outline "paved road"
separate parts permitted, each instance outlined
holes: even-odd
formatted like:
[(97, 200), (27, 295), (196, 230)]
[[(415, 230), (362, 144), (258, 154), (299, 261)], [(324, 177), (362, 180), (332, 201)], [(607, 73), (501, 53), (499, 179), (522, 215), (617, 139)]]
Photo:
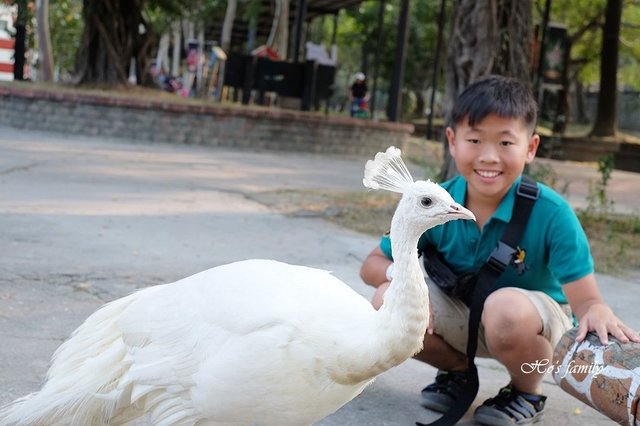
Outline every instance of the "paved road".
[[(284, 217), (256, 201), (260, 192), (281, 189), (318, 188), (340, 190), (360, 190), (364, 160), (301, 154), (235, 151), (195, 146), (143, 143), (20, 131), (0, 126), (0, 405), (39, 387), (53, 351), (85, 317), (103, 303), (142, 287), (171, 281), (223, 263), (246, 258), (266, 258), (329, 269), (367, 298), (372, 294), (356, 275), (360, 264), (378, 239), (342, 229), (315, 217)], [(350, 425), (408, 425), (437, 418), (418, 405), (419, 390), (433, 378), (433, 368), (411, 360), (384, 374), (357, 399), (318, 424), (325, 426)], [(573, 425), (610, 423), (603, 416), (564, 393), (548, 379), (547, 391), (550, 396), (548, 421)], [(640, 325), (633, 305), (640, 295), (640, 285), (600, 275), (601, 289), (623, 319), (638, 329)], [(494, 361), (480, 360), (481, 387), (479, 401), (489, 397), (507, 381), (507, 375)], [(623, 192), (618, 206), (637, 212), (627, 193)], [(637, 182), (634, 175), (614, 173), (614, 181)], [(571, 164), (581, 170), (576, 176), (595, 176), (595, 171)], [(583, 177), (577, 187), (585, 188)]]

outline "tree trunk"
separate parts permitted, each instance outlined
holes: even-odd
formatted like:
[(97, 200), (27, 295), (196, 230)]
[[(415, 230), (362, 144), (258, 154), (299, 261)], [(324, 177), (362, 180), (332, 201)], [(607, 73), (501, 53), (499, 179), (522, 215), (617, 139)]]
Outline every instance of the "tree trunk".
[(153, 84), (149, 70), (152, 58), (152, 50), (158, 41), (158, 36), (151, 32), (151, 28), (147, 25), (142, 15), (142, 7), (144, 0), (83, 0), (83, 8), (84, 28), (76, 62), (76, 84), (127, 85), (129, 67), (133, 58), (137, 67), (137, 81), (142, 84)]
[(169, 58), (170, 34), (166, 33), (161, 36), (159, 43), (158, 51), (156, 57), (156, 65), (158, 72), (168, 72), (170, 63)]
[[(454, 0), (452, 21), (447, 52), (447, 63), (444, 105), (445, 111), (445, 121), (449, 123), (450, 115), (455, 99), (468, 85), (490, 74), (500, 74), (517, 78), (528, 83), (530, 79), (530, 69), (532, 26), (532, 0)], [(449, 179), (457, 173), (454, 162), (449, 153), (448, 145), (444, 140), (445, 158), (441, 171), (441, 180)]]
[(228, 52), (230, 47), (232, 31), (233, 27), (233, 23), (235, 19), (237, 7), (237, 0), (228, 0), (223, 23), (221, 39), (221, 48), (226, 52)]
[(36, 7), (37, 32), (38, 40), (39, 61), (38, 74), (38, 80), (48, 82), (53, 82), (53, 60), (52, 49), (49, 26), (49, 0), (36, 0)]
[(16, 32), (14, 50), (14, 80), (24, 80), (25, 52), (26, 54), (26, 24), (28, 15), (27, 4), (27, 0), (21, 0), (17, 2), (18, 9), (15, 26)]
[[(237, 0), (228, 0), (223, 23), (221, 38), (221, 48), (226, 52), (228, 52), (230, 48), (233, 25), (235, 19), (237, 6)], [(225, 74), (226, 70), (226, 61), (221, 61), (218, 72), (217, 93), (217, 100), (222, 100)]]
[(182, 45), (181, 24), (180, 20), (175, 20), (172, 26), (173, 44), (171, 71), (171, 77), (177, 77), (179, 73), (181, 57)]
[(414, 93), (416, 97), (416, 106), (414, 111), (414, 115), (420, 119), (424, 117), (425, 113), (426, 105), (426, 101), (422, 91), (417, 89)]
[(620, 24), (623, 4), (623, 0), (608, 0), (606, 5), (605, 22), (603, 32), (600, 71), (600, 87), (598, 99), (596, 120), (593, 128), (591, 132), (591, 136), (603, 137), (604, 136), (614, 136), (616, 132), (617, 122), (616, 118), (617, 112), (617, 75), (619, 44)]
[(275, 0), (276, 4), (274, 18), (269, 36), (266, 45), (277, 51), (278, 55), (283, 59), (287, 59), (288, 49), (289, 9), (290, 11), (289, 0)]

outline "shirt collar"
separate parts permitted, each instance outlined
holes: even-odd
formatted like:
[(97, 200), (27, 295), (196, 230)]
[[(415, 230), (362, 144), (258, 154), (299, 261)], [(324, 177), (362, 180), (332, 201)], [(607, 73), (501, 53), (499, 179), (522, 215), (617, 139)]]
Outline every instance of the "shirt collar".
[[(516, 179), (500, 203), (497, 209), (492, 216), (491, 219), (497, 219), (507, 223), (511, 220), (514, 203), (515, 203), (516, 189), (521, 180), (521, 176)], [(456, 202), (462, 205), (465, 203), (467, 188), (467, 183), (463, 176), (458, 176), (458, 178), (454, 180), (450, 193)]]
[(508, 224), (511, 220), (515, 199), (517, 187), (521, 180), (519, 176), (505, 195), (499, 205), (496, 211), (492, 217)]

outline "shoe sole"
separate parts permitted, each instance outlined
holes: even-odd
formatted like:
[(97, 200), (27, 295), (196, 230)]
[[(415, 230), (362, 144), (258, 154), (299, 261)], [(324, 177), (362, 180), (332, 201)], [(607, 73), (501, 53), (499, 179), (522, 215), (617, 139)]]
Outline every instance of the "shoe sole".
[(475, 422), (479, 423), (486, 426), (506, 426), (521, 425), (537, 423), (541, 421), (544, 413), (540, 412), (533, 417), (516, 422), (512, 419), (509, 420), (489, 415), (481, 414), (474, 414), (473, 418)]

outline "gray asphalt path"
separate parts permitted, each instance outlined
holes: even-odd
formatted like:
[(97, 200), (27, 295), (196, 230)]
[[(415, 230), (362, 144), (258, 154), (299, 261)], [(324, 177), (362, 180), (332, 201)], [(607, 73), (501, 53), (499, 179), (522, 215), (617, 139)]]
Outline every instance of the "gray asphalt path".
[[(286, 189), (363, 190), (361, 180), (365, 159), (286, 153), (237, 151), (206, 147), (148, 143), (22, 131), (0, 126), (0, 405), (40, 387), (52, 352), (85, 318), (102, 304), (141, 287), (169, 282), (214, 266), (245, 258), (269, 258), (331, 270), (367, 298), (372, 290), (361, 283), (356, 271), (378, 239), (343, 229), (315, 217), (286, 217), (257, 202), (259, 192)], [(412, 425), (416, 420), (429, 421), (438, 416), (419, 407), (419, 390), (434, 378), (433, 368), (411, 360), (384, 374), (359, 397), (319, 425)], [(563, 392), (549, 378), (546, 390), (550, 397), (546, 424), (610, 424), (606, 418)], [(619, 315), (633, 327), (640, 328), (634, 305), (640, 298), (640, 284), (600, 275), (601, 289)], [(481, 389), (477, 402), (493, 395), (508, 379), (503, 369), (491, 360), (480, 360)], [(586, 176), (596, 177), (595, 171), (576, 164), (577, 188), (585, 188)], [(621, 192), (620, 208), (637, 211), (627, 192)], [(622, 182), (640, 182), (633, 174), (613, 174)], [(584, 197), (573, 194), (578, 202)]]

